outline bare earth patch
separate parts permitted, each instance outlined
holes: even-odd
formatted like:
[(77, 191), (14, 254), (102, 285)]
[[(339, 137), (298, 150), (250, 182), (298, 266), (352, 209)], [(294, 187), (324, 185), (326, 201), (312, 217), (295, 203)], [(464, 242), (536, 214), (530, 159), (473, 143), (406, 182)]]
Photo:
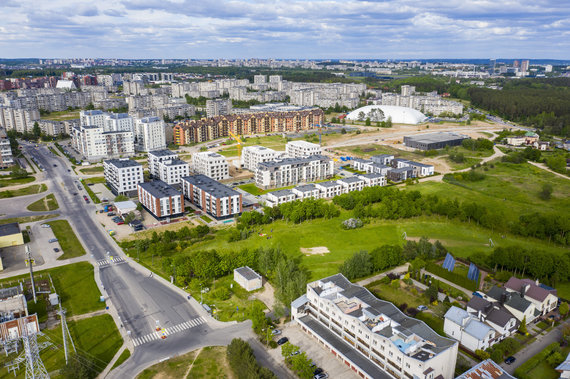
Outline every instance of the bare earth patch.
[(319, 246), (321, 247), (305, 248), (300, 248), (301, 252), (306, 255), (323, 255), (331, 252), (329, 250), (326, 246)]

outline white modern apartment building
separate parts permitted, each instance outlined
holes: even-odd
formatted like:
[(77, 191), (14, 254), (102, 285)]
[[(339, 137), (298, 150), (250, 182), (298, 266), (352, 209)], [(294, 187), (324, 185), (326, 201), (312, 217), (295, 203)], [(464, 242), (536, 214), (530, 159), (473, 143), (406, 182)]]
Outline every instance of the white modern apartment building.
[(242, 195), (238, 192), (226, 186), (207, 176), (199, 174), (185, 177), (181, 180), (184, 196), (194, 205), (216, 218), (221, 218), (228, 217), (242, 213)]
[(211, 152), (200, 152), (192, 155), (192, 169), (197, 173), (205, 175), (215, 180), (223, 180), (229, 178), (229, 168), (225, 157), (219, 154)]
[(150, 182), (145, 182), (139, 183), (137, 188), (139, 201), (155, 218), (160, 219), (182, 215), (184, 211), (184, 198), (181, 192), (176, 190), (167, 184), (159, 180), (157, 180)]
[(168, 160), (162, 161), (158, 163), (159, 179), (166, 183), (170, 185), (180, 183), (182, 177), (186, 177), (190, 174), (189, 165), (188, 163), (182, 160), (178, 159)]
[(291, 318), (303, 331), (316, 340), (331, 353), (330, 357), (337, 359), (352, 369), (356, 374), (365, 379), (390, 378), (453, 379), (458, 351), (458, 342), (452, 339), (440, 336), (422, 321), (407, 316), (391, 303), (377, 298), (365, 288), (351, 283), (341, 273), (307, 284), (307, 293), (291, 303)]
[(104, 121), (104, 127), (105, 131), (123, 131), (134, 132), (134, 125), (133, 118), (126, 113), (109, 113), (105, 114)]
[(14, 163), (13, 156), (9, 140), (5, 138), (0, 138), (0, 168), (6, 168), (12, 166)]
[(291, 141), (286, 144), (286, 154), (290, 157), (294, 158), (299, 157), (306, 157), (314, 155), (320, 155), (322, 151), (320, 145), (312, 143), (305, 141), (300, 140), (296, 141)]
[(132, 132), (105, 132), (104, 129), (94, 126), (77, 126), (72, 129), (72, 146), (77, 151), (86, 159), (91, 161), (98, 160), (102, 158), (111, 158), (126, 157), (134, 155), (134, 141)]
[(137, 190), (137, 184), (144, 182), (143, 171), (143, 166), (139, 163), (133, 160), (125, 159), (113, 159), (104, 161), (103, 165), (104, 169), (104, 176), (106, 181), (113, 193), (117, 195), (132, 192)]
[(282, 152), (281, 153), (269, 148), (261, 146), (254, 145), (252, 146), (247, 146), (242, 149), (241, 162), (242, 167), (253, 172), (255, 172), (259, 163), (264, 162), (272, 161), (281, 156)]
[(106, 113), (100, 110), (84, 110), (80, 112), (80, 121), (81, 125), (86, 126), (93, 126), (104, 129), (106, 125), (105, 119)]
[(299, 158), (285, 158), (280, 160), (263, 162), (259, 163), (255, 174), (256, 185), (260, 188), (282, 187), (321, 180), (331, 177), (334, 173), (334, 167), (333, 160), (327, 157), (320, 155), (311, 155), (311, 156)]
[(166, 148), (166, 143), (165, 128), (163, 120), (157, 117), (145, 117), (135, 120), (135, 147), (137, 151), (143, 151), (145, 152), (164, 149)]
[(151, 177), (155, 178), (159, 178), (159, 163), (165, 161), (174, 160), (178, 158), (178, 155), (170, 150), (166, 149), (160, 150), (154, 150), (148, 152), (148, 166)]
[(34, 123), (40, 119), (40, 115), (38, 109), (29, 109), (14, 107), (10, 107), (0, 106), (0, 128), (4, 128), (6, 130), (14, 130), (21, 133), (32, 132), (34, 125)]
[(232, 113), (232, 99), (215, 99), (211, 100), (206, 100), (206, 114), (208, 118), (216, 116), (224, 115)]

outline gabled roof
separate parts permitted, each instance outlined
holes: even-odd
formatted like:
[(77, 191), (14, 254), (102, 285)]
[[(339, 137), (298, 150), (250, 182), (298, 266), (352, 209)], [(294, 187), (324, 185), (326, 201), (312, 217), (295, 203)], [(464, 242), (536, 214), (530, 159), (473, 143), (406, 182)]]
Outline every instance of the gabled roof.
[(464, 332), (480, 340), (484, 340), (487, 335), (494, 330), (494, 329), (487, 325), (475, 319), (471, 319), (464, 328)]
[[(519, 279), (515, 277), (511, 277), (504, 286), (504, 287), (523, 294), (531, 298), (540, 302), (544, 301), (548, 296), (551, 292), (537, 284), (537, 283), (529, 279)], [(528, 286), (527, 290), (524, 288)]]
[(570, 371), (570, 354), (569, 354), (564, 362), (563, 362), (558, 366), (556, 368), (557, 371)]
[(455, 324), (463, 326), (464, 324), (464, 320), (470, 318), (470, 314), (466, 311), (458, 307), (454, 306), (452, 306), (446, 313), (444, 317), (449, 320), (455, 323)]
[(490, 359), (486, 359), (488, 360), (483, 361), (467, 371), (457, 377), (456, 379), (516, 379), (510, 375), (505, 371), (496, 363)]
[(495, 307), (493, 307), (488, 314), (486, 320), (495, 324), (501, 327), (502, 327), (506, 326), (509, 321), (513, 318), (515, 318), (511, 313), (503, 309)]

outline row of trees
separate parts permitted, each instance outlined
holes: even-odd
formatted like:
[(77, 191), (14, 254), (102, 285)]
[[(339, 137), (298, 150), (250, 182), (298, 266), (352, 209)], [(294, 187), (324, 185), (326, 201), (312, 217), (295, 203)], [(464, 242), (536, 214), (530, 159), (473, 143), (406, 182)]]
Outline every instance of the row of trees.
[(227, 356), (229, 364), (233, 372), (238, 379), (277, 379), (277, 376), (272, 371), (265, 367), (260, 366), (256, 359), (252, 348), (247, 342), (239, 338), (234, 338), (228, 346), (227, 349)]
[(423, 196), (419, 191), (401, 191), (395, 188), (385, 187), (368, 187), (361, 191), (357, 191), (335, 197), (332, 202), (347, 210), (353, 210), (354, 217), (362, 219), (369, 217), (385, 219), (396, 219), (435, 214), (466, 222), (474, 222), (492, 230), (507, 231), (520, 235), (544, 239), (566, 245), (570, 244), (570, 216), (566, 214), (544, 213), (536, 213), (520, 216), (516, 222), (504, 223), (504, 217), (499, 211), (475, 202), (441, 199), (436, 195)]
[(478, 150), (479, 151), (492, 150), (494, 145), (493, 142), (487, 139), (483, 138), (482, 138), (475, 139), (466, 139), (462, 141), (462, 146), (467, 149), (470, 150), (474, 151)]
[(286, 203), (273, 207), (264, 207), (262, 213), (256, 211), (244, 212), (239, 218), (237, 226), (239, 230), (257, 225), (269, 224), (275, 220), (282, 219), (296, 223), (301, 223), (301, 222), (317, 218), (326, 218), (328, 219), (339, 216), (340, 212), (333, 204), (327, 202), (323, 199), (303, 199), (305, 200)]
[(420, 267), (426, 266), (423, 260), (441, 258), (446, 254), (446, 250), (442, 244), (438, 241), (431, 243), (427, 237), (423, 237), (418, 241), (407, 241), (403, 247), (396, 245), (383, 245), (369, 252), (365, 251), (356, 252), (340, 266), (339, 271), (350, 280), (367, 276), (375, 272), (380, 272), (399, 265), (407, 261), (414, 261), (413, 267), (417, 262)]

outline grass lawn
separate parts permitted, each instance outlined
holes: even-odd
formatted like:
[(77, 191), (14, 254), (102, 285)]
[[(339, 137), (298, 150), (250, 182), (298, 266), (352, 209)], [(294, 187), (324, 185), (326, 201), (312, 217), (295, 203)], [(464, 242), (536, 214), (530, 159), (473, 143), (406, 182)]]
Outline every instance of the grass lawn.
[(94, 177), (82, 179), (83, 182), (87, 184), (91, 184), (104, 183), (106, 182), (105, 178), (102, 176), (98, 177)]
[(131, 356), (131, 352), (127, 349), (125, 349), (121, 354), (113, 366), (112, 369), (118, 367), (124, 362)]
[(35, 177), (31, 176), (24, 178), (18, 178), (4, 177), (0, 178), (0, 188), (30, 183), (35, 181), (36, 179)]
[(68, 120), (73, 119), (79, 119), (80, 110), (72, 111), (64, 110), (66, 111), (52, 112), (47, 115), (45, 115), (41, 117), (42, 119), (60, 121)]
[(41, 212), (44, 211), (50, 211), (58, 209), (59, 207), (57, 200), (55, 198), (54, 194), (50, 194), (46, 196), (46, 197), (39, 200), (29, 205), (28, 205), (27, 209), (31, 211)]
[[(246, 184), (238, 186), (237, 187), (255, 196), (259, 196), (267, 193), (285, 189), (291, 189), (299, 186), (299, 184), (295, 185), (277, 188), (272, 188), (264, 190), (259, 188), (253, 183), (248, 183), (250, 184)], [(334, 176), (328, 179), (320, 180), (310, 183), (319, 183), (327, 181), (337, 180), (343, 178), (340, 176)]]
[[(100, 292), (94, 279), (94, 270), (92, 265), (86, 262), (80, 262), (34, 273), (35, 280), (48, 279), (48, 274), (51, 275), (56, 290), (61, 299), (63, 307), (67, 309), (67, 316), (78, 315), (91, 312), (105, 308), (105, 303), (99, 301)], [(16, 277), (5, 279), (0, 282), (3, 287), (19, 285), (20, 281), (29, 281), (29, 273)]]
[[(69, 330), (78, 353), (92, 361), (95, 375), (100, 373), (107, 365), (123, 343), (122, 339), (110, 315), (103, 315), (95, 317), (68, 323)], [(61, 369), (65, 364), (65, 360), (61, 327), (57, 327), (49, 330), (43, 330), (45, 336), (38, 337), (38, 342), (50, 341), (53, 345), (50, 347), (41, 351), (40, 356), (47, 370), (51, 377), (58, 377), (57, 370)], [(13, 374), (8, 373), (3, 363), (10, 361), (16, 358), (17, 354), (13, 354), (7, 357), (4, 354), (0, 360), (0, 377), (14, 378)], [(15, 378), (25, 378), (25, 364), (21, 364), (19, 369)]]
[(420, 305), (427, 305), (430, 301), (423, 294), (416, 292), (415, 294), (412, 290), (416, 286), (409, 286), (400, 281), (400, 288), (394, 288), (391, 284), (377, 283), (372, 286), (366, 287), (378, 297), (391, 302), (398, 306), (405, 303), (409, 307), (416, 308)]
[[(86, 179), (81, 181), (85, 189), (92, 201), (96, 204), (102, 203), (101, 202), (101, 201), (98, 197), (93, 191), (88, 184), (94, 183), (88, 180), (95, 179), (99, 179), (97, 178), (89, 178), (91, 179)], [(100, 182), (95, 182), (95, 183), (99, 183)], [(104, 183), (104, 179), (103, 177), (103, 181)]]
[(79, 169), (80, 172), (87, 175), (94, 174), (99, 174), (103, 172), (104, 170), (105, 169), (101, 166), (96, 166), (98, 167), (91, 167)]
[(467, 157), (464, 158), (463, 162), (459, 163), (453, 161), (447, 157), (446, 159), (446, 163), (450, 166), (453, 171), (465, 169), (473, 166), (476, 165), (482, 161), (482, 159)]
[(0, 219), (0, 225), (6, 224), (8, 223), (17, 222), (21, 224), (26, 223), (39, 221), (57, 217), (60, 215), (58, 214), (52, 214), (48, 215), (28, 216), (25, 217)]
[(344, 147), (340, 147), (333, 150), (340, 152), (364, 158), (368, 158), (371, 156), (381, 154), (389, 154), (393, 155), (398, 158), (402, 158), (406, 159), (417, 160), (426, 157), (423, 153), (419, 152), (403, 150), (398, 149), (387, 145), (377, 144), (366, 144), (364, 145), (360, 145)]
[(206, 215), (202, 215), (200, 218), (206, 222), (209, 223), (213, 221), (211, 218)]
[(441, 316), (437, 316), (433, 314), (426, 312), (421, 312), (416, 315), (415, 319), (416, 318), (423, 321), (431, 328), (437, 333), (442, 336), (445, 336), (444, 329), (444, 320)]
[[(149, 379), (153, 378), (170, 379), (175, 379), (184, 378), (188, 372), (187, 378), (199, 378), (204, 379), (227, 378), (234, 378), (228, 363), (226, 356), (227, 347), (223, 346), (214, 346), (201, 349), (170, 359), (167, 361), (156, 364), (145, 370), (136, 378), (141, 379)], [(192, 365), (191, 371), (187, 372), (191, 365)]]
[(13, 190), (5, 190), (0, 192), (0, 199), (7, 198), (36, 194), (47, 191), (47, 186), (44, 184), (39, 185), (38, 184), (30, 186), (21, 188)]
[(52, 228), (51, 228), (61, 247), (63, 252), (62, 256), (57, 259), (60, 260), (81, 256), (86, 254), (85, 250), (81, 244), (67, 220), (58, 220), (54, 221), (48, 222)]

